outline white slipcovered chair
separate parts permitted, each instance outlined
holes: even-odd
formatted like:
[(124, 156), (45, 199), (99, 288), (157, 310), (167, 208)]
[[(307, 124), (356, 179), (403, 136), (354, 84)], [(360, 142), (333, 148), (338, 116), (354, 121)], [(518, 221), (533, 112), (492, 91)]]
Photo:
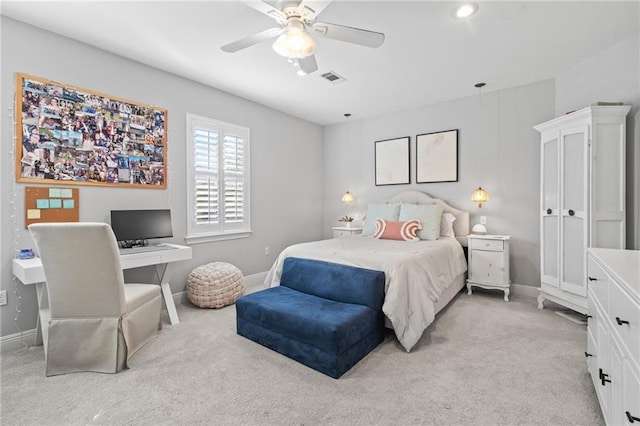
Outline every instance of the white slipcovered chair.
[(110, 226), (105, 223), (37, 223), (29, 226), (44, 268), (50, 312), (49, 324), (42, 324), (42, 328), (48, 327), (48, 337), (45, 341), (46, 376), (84, 371), (116, 373), (125, 368), (130, 357), (146, 343), (156, 336), (161, 326), (161, 299), (160, 286), (153, 284), (125, 284), (120, 259), (117, 241)]

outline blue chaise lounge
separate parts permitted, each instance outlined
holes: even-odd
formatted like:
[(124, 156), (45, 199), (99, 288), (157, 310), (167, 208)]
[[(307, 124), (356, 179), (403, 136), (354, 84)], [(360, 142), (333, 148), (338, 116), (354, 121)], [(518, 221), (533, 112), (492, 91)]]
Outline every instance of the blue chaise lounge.
[(290, 257), (285, 259), (280, 285), (243, 296), (236, 301), (237, 321), (237, 333), (329, 376), (337, 379), (384, 340), (384, 316), (382, 310), (385, 280), (384, 272), (320, 261)]

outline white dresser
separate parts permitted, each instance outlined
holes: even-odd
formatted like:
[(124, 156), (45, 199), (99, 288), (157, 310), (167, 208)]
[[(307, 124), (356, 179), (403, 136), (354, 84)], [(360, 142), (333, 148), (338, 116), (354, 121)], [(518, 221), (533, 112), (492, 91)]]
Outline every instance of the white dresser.
[(640, 424), (640, 251), (593, 248), (588, 250), (587, 258), (588, 270), (587, 274), (588, 286), (588, 317), (587, 349), (585, 353), (588, 369), (591, 375), (605, 420), (608, 425), (617, 425)]
[(623, 249), (625, 245), (625, 184), (626, 116), (631, 107), (626, 106), (590, 106), (533, 127), (541, 133), (541, 196), (540, 213), (541, 251), (541, 284), (538, 307), (543, 309), (543, 303), (547, 299), (584, 314), (587, 310), (586, 261), (586, 248), (593, 247)]

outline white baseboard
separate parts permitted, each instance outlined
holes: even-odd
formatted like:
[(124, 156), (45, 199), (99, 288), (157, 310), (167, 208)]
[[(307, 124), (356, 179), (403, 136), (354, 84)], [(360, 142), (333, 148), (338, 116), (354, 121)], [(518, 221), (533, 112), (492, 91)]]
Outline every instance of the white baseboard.
[[(35, 341), (36, 328), (19, 333), (0, 337), (0, 352), (18, 350), (26, 345), (33, 346)], [(265, 288), (264, 281), (269, 271), (259, 273), (245, 276), (245, 293), (250, 293)], [(539, 295), (539, 287), (530, 286), (515, 284), (511, 284), (511, 294), (534, 299)], [(188, 303), (186, 290), (173, 294), (174, 302), (182, 304)]]
[(29, 330), (13, 334), (0, 337), (0, 352), (5, 353), (14, 351), (19, 350), (27, 346), (32, 346), (35, 344), (36, 328)]
[[(0, 353), (15, 351), (25, 347), (25, 343), (28, 346), (33, 346), (35, 342), (36, 328), (33, 329), (0, 337)], [(264, 288), (264, 281), (268, 273), (268, 271), (245, 276), (245, 293), (250, 293)], [(186, 290), (181, 292), (175, 293), (173, 295), (174, 302), (182, 304), (188, 303), (187, 294)]]
[(245, 277), (245, 281), (246, 293), (248, 293), (260, 290), (266, 288), (264, 283), (265, 279), (268, 274), (268, 271), (250, 275)]
[(536, 287), (518, 284), (511, 284), (511, 293), (518, 296), (529, 298), (536, 298), (539, 294), (540, 287)]
[[(244, 276), (245, 284), (245, 294), (251, 293), (265, 288), (264, 281), (269, 271), (265, 271), (260, 273)], [(174, 301), (177, 305), (179, 303), (182, 304), (189, 303), (186, 290), (181, 292), (173, 294)]]

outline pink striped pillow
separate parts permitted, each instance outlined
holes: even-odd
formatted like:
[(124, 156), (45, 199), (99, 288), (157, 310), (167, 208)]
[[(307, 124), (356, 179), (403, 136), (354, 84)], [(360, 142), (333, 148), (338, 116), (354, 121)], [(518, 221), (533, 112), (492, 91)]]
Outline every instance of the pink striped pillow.
[(418, 230), (423, 229), (419, 220), (411, 220), (403, 222), (395, 222), (382, 219), (376, 219), (376, 229), (373, 237), (379, 239), (386, 239), (410, 241), (418, 241), (421, 239), (417, 235)]

